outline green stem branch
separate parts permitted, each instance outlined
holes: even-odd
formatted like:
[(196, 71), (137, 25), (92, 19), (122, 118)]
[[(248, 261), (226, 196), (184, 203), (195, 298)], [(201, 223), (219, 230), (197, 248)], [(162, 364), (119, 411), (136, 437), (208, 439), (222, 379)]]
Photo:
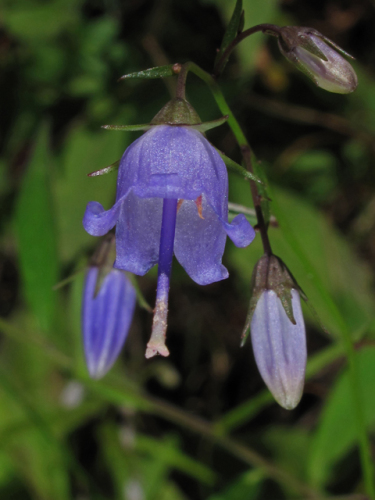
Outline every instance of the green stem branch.
[[(194, 63), (190, 62), (182, 65), (186, 72), (191, 71), (204, 81), (209, 87), (220, 110), (224, 115), (228, 115), (228, 124), (232, 131), (240, 147), (246, 169), (253, 174), (254, 174), (251, 158), (251, 148), (239, 124), (227, 103), (215, 79), (208, 73)], [(261, 203), (261, 197), (255, 182), (250, 180), (250, 187), (255, 210), (257, 218), (257, 226), (261, 235), (263, 247), (266, 254), (271, 255), (272, 253), (270, 242), (268, 236), (268, 228), (264, 218)]]
[(228, 46), (222, 55), (220, 59), (216, 65), (213, 74), (214, 78), (218, 78), (220, 75), (224, 67), (226, 62), (234, 48), (244, 39), (253, 34), (257, 32), (262, 32), (274, 36), (279, 36), (280, 32), (280, 28), (278, 26), (271, 24), (261, 24), (250, 28), (240, 33)]
[[(366, 491), (371, 500), (375, 500), (374, 472), (369, 441), (366, 429), (363, 405), (356, 357), (352, 341), (345, 322), (337, 308), (322, 286), (317, 283), (317, 287), (332, 305), (336, 318), (341, 326), (342, 342), (348, 361), (350, 382), (353, 401), (353, 408), (357, 428), (361, 463)], [(186, 72), (191, 71), (204, 81), (209, 87), (219, 108), (224, 115), (228, 115), (228, 123), (241, 149), (246, 168), (253, 173), (251, 162), (251, 151), (250, 146), (239, 124), (230, 109), (214, 77), (207, 73), (194, 63), (190, 62), (184, 65)], [(261, 200), (255, 183), (250, 181), (251, 190), (259, 228), (265, 253), (271, 252), (271, 248), (261, 206)], [(235, 45), (245, 37), (257, 31), (268, 31), (272, 25), (260, 25), (244, 32), (236, 38), (228, 48), (219, 62), (223, 61), (229, 48), (233, 49)], [(311, 270), (313, 276), (315, 274), (314, 270), (309, 262), (305, 262)], [(293, 238), (294, 248), (299, 248), (298, 242)]]

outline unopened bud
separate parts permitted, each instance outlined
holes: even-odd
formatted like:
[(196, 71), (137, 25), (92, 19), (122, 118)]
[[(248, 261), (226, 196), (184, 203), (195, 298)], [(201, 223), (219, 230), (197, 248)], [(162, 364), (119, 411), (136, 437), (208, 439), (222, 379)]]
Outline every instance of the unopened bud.
[(253, 288), (248, 317), (244, 332), (250, 327), (253, 349), (256, 362), (261, 375), (277, 402), (286, 409), (292, 409), (296, 407), (301, 398), (303, 390), (307, 354), (305, 328), (301, 307), (298, 286), (283, 262), (275, 256), (264, 255), (258, 262), (253, 273)]
[(97, 379), (103, 377), (111, 367), (117, 358), (126, 339), (131, 323), (136, 302), (136, 291), (124, 272), (113, 268), (114, 256), (114, 235), (110, 235), (99, 248), (92, 265), (88, 270), (86, 276), (82, 302), (82, 320), (83, 342), (87, 366), (90, 376)]
[(280, 29), (278, 40), (280, 50), (285, 57), (301, 71), (314, 81), (316, 85), (330, 92), (344, 94), (353, 92), (356, 88), (358, 83), (356, 74), (350, 63), (343, 58), (342, 55), (352, 58), (351, 56), (329, 39), (314, 29), (301, 27), (286, 26)]

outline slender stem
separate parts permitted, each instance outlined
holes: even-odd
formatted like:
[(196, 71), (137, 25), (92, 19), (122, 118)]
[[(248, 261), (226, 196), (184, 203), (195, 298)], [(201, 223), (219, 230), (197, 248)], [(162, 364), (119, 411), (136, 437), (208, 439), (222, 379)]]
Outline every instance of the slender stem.
[(178, 199), (163, 199), (163, 208), (161, 232), (160, 240), (158, 273), (156, 301), (151, 338), (147, 345), (146, 358), (152, 357), (158, 353), (164, 356), (168, 356), (169, 352), (165, 344), (168, 310), (168, 302), (173, 255), (174, 241)]
[[(339, 322), (342, 335), (341, 339), (347, 356), (348, 362), (354, 413), (357, 427), (360, 456), (366, 491), (371, 500), (375, 500), (375, 496), (374, 473), (370, 445), (366, 429), (362, 397), (361, 393), (357, 362), (355, 352), (350, 334), (346, 324), (336, 306), (328, 295), (323, 287), (317, 284), (322, 296), (326, 296), (326, 300), (331, 303), (336, 317)], [(215, 79), (209, 74), (193, 63), (185, 63), (186, 69), (191, 71), (204, 81), (209, 87), (219, 108), (224, 115), (228, 115), (228, 123), (241, 149), (243, 155), (246, 168), (252, 172), (250, 147), (239, 124), (230, 109)], [(256, 185), (250, 180), (250, 185), (254, 184), (255, 189), (252, 193), (255, 208), (258, 220), (258, 226), (262, 236), (262, 242), (266, 253), (271, 250), (268, 238), (267, 231), (260, 203), (260, 198)], [(306, 258), (304, 263), (307, 264), (313, 276), (315, 275), (315, 271)], [(297, 249), (299, 245), (295, 238), (293, 238), (293, 248)], [(241, 35), (246, 36), (250, 34), (248, 30)], [(257, 196), (253, 197), (256, 192)]]
[(280, 32), (280, 28), (278, 26), (271, 24), (261, 24), (250, 28), (240, 33), (228, 46), (222, 55), (220, 59), (216, 65), (213, 74), (214, 78), (218, 78), (220, 75), (225, 65), (225, 63), (233, 50), (242, 40), (253, 34), (257, 32), (262, 32), (271, 35), (275, 36), (279, 36)]
[(185, 99), (185, 95), (186, 81), (189, 69), (189, 63), (188, 63), (181, 65), (181, 69), (178, 75), (176, 89), (176, 97), (178, 98)]
[[(266, 223), (264, 219), (263, 212), (261, 206), (261, 198), (258, 191), (255, 181), (250, 181), (250, 187), (253, 200), (259, 228), (261, 236), (263, 246), (265, 254), (272, 255), (271, 245), (268, 236), (267, 227)], [(244, 159), (244, 162), (248, 170), (252, 173), (254, 173), (253, 170), (251, 158), (251, 151), (249, 145), (242, 145), (241, 148), (242, 155)]]
[[(225, 99), (217, 83), (213, 77), (194, 63), (190, 62), (183, 65), (186, 71), (191, 71), (203, 80), (210, 88), (218, 106), (223, 115), (228, 115), (228, 123), (240, 147), (246, 169), (250, 172), (254, 174), (251, 158), (251, 148), (238, 122), (234, 116)], [(256, 183), (250, 180), (250, 187), (257, 219), (257, 226), (261, 235), (264, 251), (268, 255), (272, 254), (271, 246), (268, 236), (268, 229), (263, 214), (261, 204), (261, 200)], [(262, 26), (274, 26), (272, 25), (259, 25)]]

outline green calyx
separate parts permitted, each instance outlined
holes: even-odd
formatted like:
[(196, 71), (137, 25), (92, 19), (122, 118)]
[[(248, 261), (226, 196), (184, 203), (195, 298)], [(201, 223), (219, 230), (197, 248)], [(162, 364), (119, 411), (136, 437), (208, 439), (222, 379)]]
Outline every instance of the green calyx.
[[(221, 125), (227, 121), (228, 117), (227, 115), (215, 120), (205, 122), (201, 122), (199, 115), (186, 99), (176, 98), (168, 102), (156, 115), (149, 124), (129, 125), (104, 125), (101, 127), (107, 130), (122, 131), (146, 131), (150, 129), (154, 126), (163, 125), (191, 127), (204, 134), (206, 131)], [(93, 173), (93, 175), (101, 175), (99, 174)]]
[(280, 44), (284, 51), (288, 53), (294, 50), (298, 47), (300, 47), (304, 49), (320, 59), (324, 61), (328, 60), (326, 56), (317, 46), (311, 38), (310, 35), (314, 35), (324, 39), (323, 35), (322, 35), (317, 31), (310, 28), (306, 28), (293, 26), (285, 26), (280, 29), (280, 36), (279, 40)]
[(202, 123), (197, 113), (187, 100), (180, 98), (174, 98), (165, 105), (157, 114), (151, 121), (151, 125), (197, 125)]

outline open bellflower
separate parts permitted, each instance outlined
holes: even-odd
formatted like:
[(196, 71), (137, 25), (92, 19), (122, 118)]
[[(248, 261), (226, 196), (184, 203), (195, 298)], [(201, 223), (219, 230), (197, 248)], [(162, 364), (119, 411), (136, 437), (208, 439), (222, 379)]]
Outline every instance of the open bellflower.
[(258, 262), (254, 270), (253, 279), (253, 287), (249, 313), (244, 332), (250, 327), (252, 344), (255, 358), (260, 374), (277, 402), (286, 409), (292, 409), (296, 407), (301, 398), (303, 391), (307, 355), (305, 327), (302, 313), (298, 286), (282, 261), (275, 256), (264, 255)]
[(356, 89), (358, 83), (356, 74), (350, 63), (343, 58), (341, 54), (352, 57), (333, 42), (314, 29), (301, 27), (286, 26), (280, 29), (280, 35), (278, 39), (279, 48), (283, 55), (301, 71), (314, 81), (316, 85), (330, 92), (344, 94), (352, 92)]
[(104, 266), (92, 266), (88, 269), (85, 280), (82, 305), (82, 326), (84, 350), (89, 373), (92, 378), (98, 379), (104, 376), (112, 366), (119, 354), (126, 339), (132, 319), (136, 302), (136, 291), (124, 272), (104, 264)]
[(89, 202), (83, 220), (86, 231), (93, 236), (101, 236), (116, 225), (116, 260), (114, 266), (142, 276), (154, 265), (158, 263), (158, 277), (156, 303), (152, 335), (147, 347), (146, 357), (151, 357), (158, 353), (164, 356), (169, 354), (165, 341), (167, 321), (169, 286), (173, 254), (195, 282), (202, 285), (210, 284), (228, 277), (228, 271), (222, 264), (222, 260), (227, 234), (238, 247), (244, 247), (251, 243), (255, 235), (254, 230), (243, 215), (238, 215), (232, 222), (228, 223), (228, 177), (225, 164), (213, 146), (191, 125), (200, 123), (199, 118), (191, 106), (184, 99), (175, 99), (166, 105), (151, 123), (151, 128), (127, 148), (120, 162), (117, 184), (117, 193), (115, 205), (107, 212), (98, 202)]

